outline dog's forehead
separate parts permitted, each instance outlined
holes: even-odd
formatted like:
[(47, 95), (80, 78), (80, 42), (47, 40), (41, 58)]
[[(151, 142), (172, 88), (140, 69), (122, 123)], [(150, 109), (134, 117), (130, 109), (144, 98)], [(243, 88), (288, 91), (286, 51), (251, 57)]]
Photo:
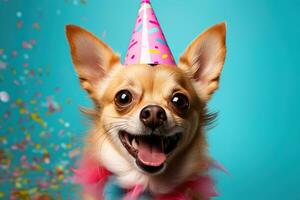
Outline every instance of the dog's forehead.
[(131, 85), (139, 85), (142, 87), (147, 87), (151, 86), (152, 87), (175, 84), (184, 84), (186, 80), (186, 79), (183, 73), (177, 68), (173, 66), (163, 65), (158, 65), (154, 66), (148, 65), (130, 65), (128, 66), (124, 66), (122, 70), (117, 74), (116, 78), (120, 78), (120, 80), (126, 82)]
[(133, 91), (137, 94), (150, 94), (145, 96), (155, 97), (159, 97), (163, 96), (164, 98), (172, 94), (173, 91), (181, 91), (186, 90), (191, 91), (191, 84), (184, 74), (180, 69), (173, 66), (161, 65), (152, 66), (148, 65), (130, 65), (128, 66), (120, 66), (116, 68), (110, 74), (110, 75), (103, 84), (101, 84), (98, 90), (101, 97), (108, 99), (112, 99), (117, 92), (121, 90), (125, 90), (129, 89)]

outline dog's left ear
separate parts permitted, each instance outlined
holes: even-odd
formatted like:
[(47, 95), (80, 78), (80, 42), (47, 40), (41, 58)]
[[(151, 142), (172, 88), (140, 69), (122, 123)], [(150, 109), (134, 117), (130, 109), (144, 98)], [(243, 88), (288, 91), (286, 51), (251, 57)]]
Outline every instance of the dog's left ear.
[(93, 99), (94, 95), (93, 92), (96, 91), (96, 85), (103, 80), (111, 69), (116, 65), (120, 64), (120, 60), (119, 55), (113, 52), (111, 48), (102, 41), (92, 34), (84, 29), (80, 27), (72, 25), (66, 25), (66, 33), (69, 43), (71, 52), (72, 60), (79, 78), (82, 88), (86, 90)]
[(197, 37), (190, 45), (185, 52), (180, 58), (178, 66), (181, 69), (193, 80), (194, 85), (199, 97), (204, 101), (209, 100), (214, 91), (218, 88), (220, 75), (224, 64), (226, 52), (226, 23), (220, 23), (208, 29)]

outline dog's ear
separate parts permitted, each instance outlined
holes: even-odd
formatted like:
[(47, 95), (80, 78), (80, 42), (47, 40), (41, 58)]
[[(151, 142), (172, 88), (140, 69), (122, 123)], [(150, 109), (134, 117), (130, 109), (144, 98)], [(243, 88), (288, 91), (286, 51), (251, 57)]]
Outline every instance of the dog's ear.
[(209, 100), (214, 91), (218, 88), (220, 75), (224, 64), (226, 52), (226, 23), (220, 23), (208, 29), (197, 37), (189, 46), (184, 53), (180, 58), (178, 66), (180, 68), (192, 79), (198, 94), (200, 98), (204, 101)]
[(118, 55), (113, 52), (111, 48), (95, 36), (89, 32), (77, 26), (71, 25), (66, 25), (66, 34), (69, 42), (71, 53), (72, 59), (82, 87), (91, 95), (96, 84), (103, 79), (113, 66), (120, 63), (120, 59)]

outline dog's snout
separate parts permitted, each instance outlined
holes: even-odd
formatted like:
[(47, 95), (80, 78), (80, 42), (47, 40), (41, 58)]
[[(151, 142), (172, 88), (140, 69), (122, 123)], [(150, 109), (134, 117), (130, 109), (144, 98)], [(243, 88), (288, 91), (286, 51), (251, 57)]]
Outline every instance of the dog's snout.
[(148, 127), (152, 129), (153, 130), (161, 126), (167, 119), (166, 113), (164, 109), (162, 107), (154, 105), (149, 105), (142, 109), (140, 113), (140, 119), (146, 127)]

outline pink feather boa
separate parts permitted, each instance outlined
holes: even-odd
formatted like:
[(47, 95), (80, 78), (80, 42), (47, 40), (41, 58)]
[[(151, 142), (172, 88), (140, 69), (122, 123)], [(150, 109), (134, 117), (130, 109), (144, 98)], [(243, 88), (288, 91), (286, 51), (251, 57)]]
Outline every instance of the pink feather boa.
[[(107, 169), (92, 161), (85, 159), (80, 165), (79, 169), (72, 169), (75, 174), (74, 179), (74, 183), (81, 184), (83, 188), (83, 191), (93, 195), (93, 196), (98, 197), (97, 200), (103, 200), (102, 193), (103, 195), (103, 189), (108, 179), (112, 174)], [(188, 188), (194, 192), (200, 193), (203, 197), (207, 198), (219, 195), (215, 187), (213, 179), (208, 175), (203, 175), (199, 176), (193, 180), (190, 180), (181, 185), (168, 194), (160, 195), (154, 197), (154, 200), (189, 200), (189, 197), (185, 196), (185, 192)], [(141, 185), (137, 185), (127, 192), (123, 199), (124, 200), (138, 200), (139, 196), (144, 192), (144, 187)], [(210, 164), (210, 168), (216, 168), (228, 174), (227, 170), (223, 166), (216, 162), (213, 162)]]

